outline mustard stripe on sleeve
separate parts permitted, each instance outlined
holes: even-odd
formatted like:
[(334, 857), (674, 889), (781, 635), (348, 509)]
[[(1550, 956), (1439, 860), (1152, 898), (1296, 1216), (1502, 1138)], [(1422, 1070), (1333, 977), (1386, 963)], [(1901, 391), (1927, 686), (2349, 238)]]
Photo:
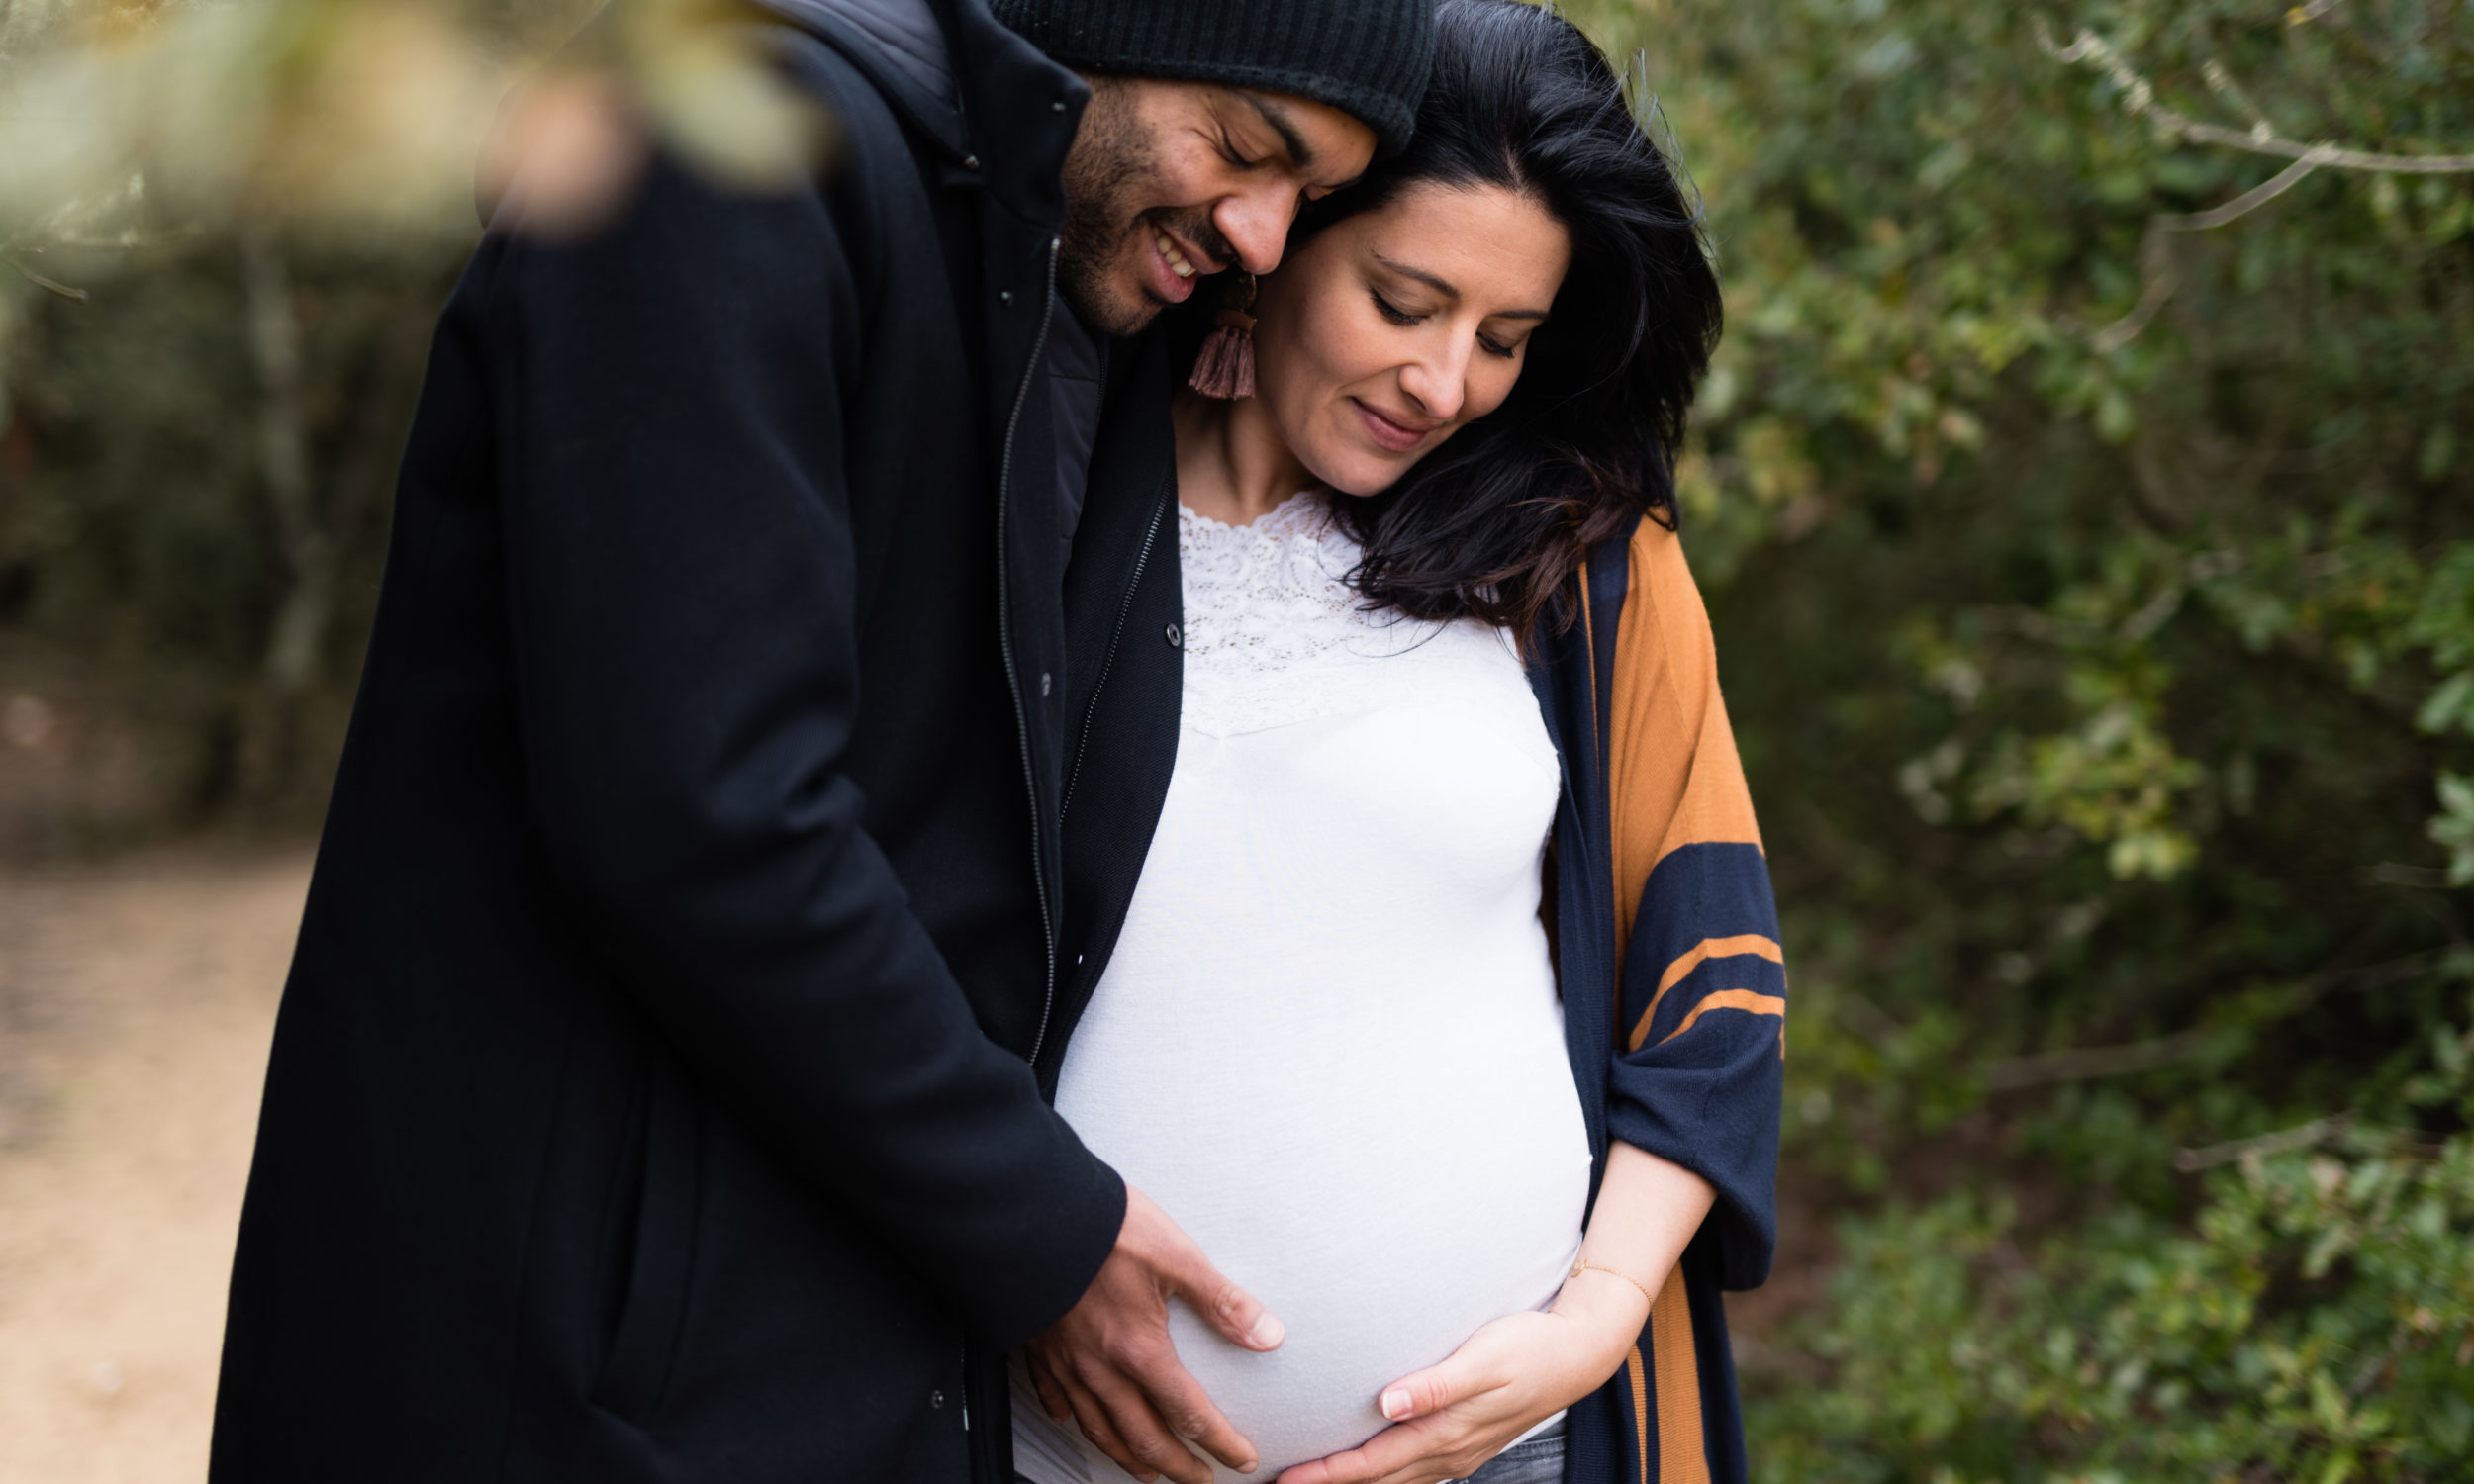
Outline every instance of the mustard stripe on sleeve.
[(1630, 582), (1617, 626), (1612, 694), (1605, 698), (1609, 713), (1608, 793), (1618, 964), (1631, 935), (1644, 888), (1658, 864), (1683, 846), (1706, 843), (1761, 844), (1717, 680), (1715, 650), (1706, 611), (1674, 534), (1651, 520), (1642, 520), (1629, 547)]
[(1646, 1368), (1640, 1348), (1636, 1345), (1627, 1351), (1626, 1366), (1631, 1388), (1638, 1458), (1638, 1477), (1641, 1484), (1651, 1484), (1649, 1444), (1649, 1401)]
[(1694, 1337), (1684, 1277), (1679, 1263), (1669, 1273), (1653, 1306), (1651, 1332), (1657, 1398), (1659, 1484), (1710, 1484), (1703, 1440), (1702, 1411)]
[[(1731, 989), (1712, 993), (1697, 1003), (1676, 1028), (1662, 1040), (1661, 1044), (1672, 1040), (1688, 1031), (1704, 1012), (1714, 1009), (1738, 1009), (1757, 1014), (1765, 1014), (1785, 1017), (1785, 1002), (1783, 998), (1747, 989)], [(1781, 1055), (1783, 1055), (1783, 1040), (1781, 1036)]]
[(1783, 950), (1775, 940), (1760, 934), (1747, 934), (1721, 938), (1705, 939), (1674, 960), (1664, 973), (1650, 1003), (1639, 1019), (1629, 1038), (1627, 1050), (1636, 1052), (1646, 1043), (1655, 1015), (1665, 994), (1707, 959), (1754, 955), (1783, 965)]

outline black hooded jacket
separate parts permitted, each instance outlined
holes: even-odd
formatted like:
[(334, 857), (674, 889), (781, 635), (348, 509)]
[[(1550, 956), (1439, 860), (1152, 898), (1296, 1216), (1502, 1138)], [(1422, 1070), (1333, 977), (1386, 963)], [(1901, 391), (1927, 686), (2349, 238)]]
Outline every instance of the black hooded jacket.
[[(234, 1275), (211, 1477), (220, 1484), (289, 1481), (999, 1481), (1008, 1453), (999, 1356), (1079, 1299), (1120, 1226), (1124, 1188), (1045, 1103), (1066, 1034), (1123, 914), (1175, 754), (1178, 605), (1166, 385), (1155, 336), (1116, 353), (1067, 573), (1042, 351), (1063, 206), (1058, 178), (1087, 91), (968, 0), (778, 0), (768, 41), (836, 121), (835, 162), (811, 192), (731, 196), (661, 160), (621, 218), (580, 242), (492, 231), (444, 312), (402, 475), (382, 602), (279, 1022)], [(944, 37), (941, 59), (903, 42), (924, 15)]]

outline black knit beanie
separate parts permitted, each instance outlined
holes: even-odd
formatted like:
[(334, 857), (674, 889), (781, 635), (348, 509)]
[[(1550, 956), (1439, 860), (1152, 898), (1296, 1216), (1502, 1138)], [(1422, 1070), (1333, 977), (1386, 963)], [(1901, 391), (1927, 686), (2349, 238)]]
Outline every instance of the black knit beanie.
[(1396, 153), (1407, 141), (1428, 75), (1433, 43), (1435, 0), (989, 0), (996, 18), (1065, 65), (1093, 73), (1215, 82), (1304, 97), (1349, 113), (1374, 131), (1381, 156)]

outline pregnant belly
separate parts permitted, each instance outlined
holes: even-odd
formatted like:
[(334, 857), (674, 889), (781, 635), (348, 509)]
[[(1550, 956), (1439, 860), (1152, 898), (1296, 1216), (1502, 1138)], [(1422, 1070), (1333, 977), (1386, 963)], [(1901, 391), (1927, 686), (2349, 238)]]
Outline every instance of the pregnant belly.
[[(1254, 1353), (1225, 1343), (1182, 1304), (1172, 1311), (1171, 1328), (1182, 1359), (1236, 1427), (1262, 1451), (1257, 1483), (1289, 1466), (1355, 1446), (1386, 1426), (1376, 1400), (1388, 1383), (1444, 1359), (1482, 1324), (1506, 1314), (1538, 1307), (1553, 1297), (1577, 1241), (1577, 1212), (1570, 1225), (1523, 1252), (1486, 1250), (1498, 1244), (1466, 1242), (1453, 1261), (1431, 1241), (1405, 1262), (1398, 1248), (1302, 1282), (1285, 1273), (1269, 1286), (1271, 1307), (1289, 1327), (1279, 1351)], [(1248, 1477), (1220, 1468), (1217, 1478), (1231, 1482)], [(1474, 1214), (1463, 1219), (1475, 1226), (1485, 1218)]]
[[(1384, 1385), (1445, 1358), (1483, 1323), (1551, 1301), (1578, 1245), (1587, 1192), (1587, 1141), (1567, 1065), (1551, 1021), (1521, 1047), (1494, 1040), (1438, 1063), (1435, 1046), (1393, 1067), (1361, 1056), (1345, 1068), (1287, 1068), (1278, 1095), (1255, 1095), (1227, 1079), (1226, 1042), (1212, 1077), (1169, 1082), (1180, 1095), (1164, 1102), (1161, 1082), (1119, 1099), (1083, 1080), (1059, 1101), (1088, 1143), (1192, 1235), (1223, 1272), (1262, 1299), (1287, 1330), (1279, 1350), (1256, 1354), (1225, 1342), (1183, 1306), (1172, 1306), (1172, 1331), (1181, 1358), (1235, 1426), (1262, 1451), (1261, 1481), (1283, 1468), (1354, 1446), (1384, 1426), (1376, 1401)], [(1120, 1477), (1096, 1450), (1082, 1444), (1094, 1479)], [(1249, 1477), (1222, 1468), (1224, 1482)]]

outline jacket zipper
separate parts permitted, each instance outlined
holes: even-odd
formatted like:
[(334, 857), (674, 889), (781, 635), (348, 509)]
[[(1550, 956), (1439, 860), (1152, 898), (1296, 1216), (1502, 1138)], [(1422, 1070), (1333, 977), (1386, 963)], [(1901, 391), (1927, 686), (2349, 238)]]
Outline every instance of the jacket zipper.
[(1021, 741), (1026, 793), (1031, 811), (1034, 878), (1038, 893), (1043, 933), (1044, 985), (1042, 1010), (1029, 1061), (1036, 1063), (1053, 1007), (1056, 971), (1055, 919), (1046, 875), (1029, 726), (1010, 629), (1010, 597), (1006, 555), (1006, 515), (1010, 500), (1010, 475), (1019, 421), (1032, 384), (1040, 371), (1055, 308), (1058, 255), (1062, 240), (1053, 235), (1048, 245), (1041, 318), (1028, 364), (1008, 417), (1000, 461), (998, 521), (1000, 646)]
[[(1000, 650), (1020, 737), (1026, 794), (1031, 816), (1033, 867), (1043, 932), (1044, 986), (1041, 1017), (1030, 1060), (1035, 1061), (1052, 1009), (1056, 969), (1055, 928), (1046, 876), (1029, 727), (1011, 632), (1006, 513), (1010, 503), (1011, 468), (1019, 422), (1033, 381), (1040, 371), (1055, 308), (1057, 269), (1061, 239), (1053, 235), (1048, 245), (1041, 317), (1029, 359), (1008, 417), (1000, 457), (997, 521)], [(958, 1391), (962, 1427), (967, 1436), (970, 1429), (970, 1370), (971, 1346), (966, 1336)]]
[(1168, 504), (1164, 500), (1155, 509), (1154, 516), (1132, 570), (1125, 594), (1078, 737), (1077, 746), (1061, 801), (1060, 817), (1069, 811), (1085, 756), (1097, 703), (1110, 673), (1149, 556), (1155, 546)]

